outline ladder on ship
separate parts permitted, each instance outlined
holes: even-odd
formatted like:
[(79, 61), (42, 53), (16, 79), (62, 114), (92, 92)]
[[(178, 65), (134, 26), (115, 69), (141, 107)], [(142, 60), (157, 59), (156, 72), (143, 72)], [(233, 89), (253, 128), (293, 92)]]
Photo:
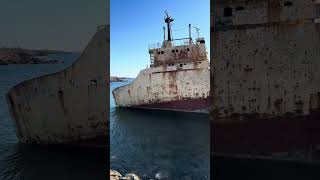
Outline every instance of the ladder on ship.
[(153, 67), (154, 63), (154, 54), (152, 52), (150, 55), (150, 67)]

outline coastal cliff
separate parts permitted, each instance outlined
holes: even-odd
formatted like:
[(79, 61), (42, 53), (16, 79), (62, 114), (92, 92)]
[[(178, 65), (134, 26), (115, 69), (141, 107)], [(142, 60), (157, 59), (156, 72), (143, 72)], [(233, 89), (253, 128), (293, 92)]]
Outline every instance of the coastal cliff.
[(54, 60), (48, 59), (48, 55), (50, 54), (63, 53), (69, 53), (67, 52), (60, 51), (40, 50), (27, 50), (19, 48), (0, 48), (0, 65), (17, 64), (41, 64), (56, 63), (60, 62), (58, 60)]

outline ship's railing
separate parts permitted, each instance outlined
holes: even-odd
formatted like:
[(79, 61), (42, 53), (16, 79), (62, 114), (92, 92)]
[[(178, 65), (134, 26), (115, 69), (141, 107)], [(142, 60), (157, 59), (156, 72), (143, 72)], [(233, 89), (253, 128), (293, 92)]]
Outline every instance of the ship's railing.
[[(172, 45), (175, 46), (179, 46), (190, 45), (190, 39), (188, 38), (182, 38), (180, 39), (175, 39), (172, 41)], [(191, 42), (192, 44), (192, 41)]]
[[(171, 42), (173, 47), (175, 46), (190, 45), (190, 39), (188, 38), (183, 38), (179, 39), (173, 39)], [(148, 46), (149, 50), (152, 49), (157, 49), (162, 47), (162, 43), (156, 43), (152, 44), (149, 44)], [(193, 43), (192, 41), (191, 39), (191, 43)]]
[(97, 27), (97, 31), (99, 31), (103, 29), (108, 27), (108, 25), (100, 25)]
[(154, 49), (161, 48), (162, 47), (162, 43), (153, 43), (155, 44), (150, 44), (148, 45), (149, 51), (150, 49)]

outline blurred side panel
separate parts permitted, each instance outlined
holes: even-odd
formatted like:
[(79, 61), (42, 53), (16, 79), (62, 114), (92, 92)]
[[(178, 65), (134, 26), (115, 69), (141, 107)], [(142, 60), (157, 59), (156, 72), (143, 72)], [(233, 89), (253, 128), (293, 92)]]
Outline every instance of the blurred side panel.
[[(240, 161), (249, 163), (247, 167), (255, 168), (250, 172), (243, 170), (251, 175), (253, 171), (264, 173), (266, 166), (258, 166), (264, 163), (268, 164), (272, 167), (282, 168), (284, 172), (299, 170), (312, 170), (312, 168), (298, 169), (305, 166), (295, 166), (296, 162), (302, 161), (308, 164), (318, 162), (319, 158), (320, 132), (319, 114), (320, 104), (320, 75), (319, 71), (320, 65), (319, 59), (320, 55), (319, 1), (312, 1), (296, 0), (292, 1), (270, 0), (252, 1), (228, 0), (211, 0), (211, 7), (211, 58), (211, 133), (211, 150), (215, 158), (213, 167), (217, 174), (228, 167), (218, 165), (228, 165), (231, 175), (234, 169), (246, 169), (232, 166)], [(269, 175), (281, 175), (270, 170)], [(293, 163), (279, 163), (284, 160), (288, 160)], [(301, 171), (295, 171), (301, 175)], [(295, 172), (289, 175), (294, 176)]]

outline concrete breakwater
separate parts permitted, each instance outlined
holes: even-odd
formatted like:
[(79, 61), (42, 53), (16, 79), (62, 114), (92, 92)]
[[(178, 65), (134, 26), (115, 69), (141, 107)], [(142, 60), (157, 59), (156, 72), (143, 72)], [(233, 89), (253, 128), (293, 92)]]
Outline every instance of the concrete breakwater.
[(107, 107), (109, 99), (107, 95), (108, 91), (107, 85), (109, 80), (107, 76), (108, 72), (108, 68), (107, 59), (109, 59), (109, 26), (102, 26), (94, 35), (85, 49), (77, 60), (69, 67), (59, 72), (31, 79), (23, 82), (10, 89), (7, 95), (7, 100), (12, 118), (16, 126), (17, 137), (23, 142), (39, 144), (47, 144), (70, 143), (93, 146), (101, 145), (105, 146), (106, 134), (108, 126), (107, 115)]

